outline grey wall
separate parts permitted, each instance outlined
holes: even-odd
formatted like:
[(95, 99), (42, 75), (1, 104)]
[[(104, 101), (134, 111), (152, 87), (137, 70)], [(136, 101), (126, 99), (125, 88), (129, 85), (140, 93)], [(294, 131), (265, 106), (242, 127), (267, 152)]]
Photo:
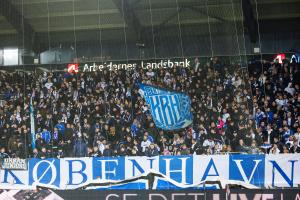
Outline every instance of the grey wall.
[[(156, 58), (189, 56), (202, 56), (221, 55), (226, 55), (253, 54), (254, 47), (261, 47), (261, 52), (265, 54), (275, 54), (280, 52), (284, 52), (292, 50), (296, 50), (300, 51), (300, 33), (288, 32), (284, 33), (270, 33), (261, 35), (261, 45), (258, 41), (256, 44), (250, 43), (248, 36), (239, 35), (238, 38), (234, 35), (220, 36), (212, 36), (212, 47), (213, 51), (211, 51), (210, 38), (209, 36), (193, 37), (187, 37), (182, 40), (182, 52), (181, 49), (181, 41), (177, 38), (164, 38), (155, 40), (155, 51), (153, 43), (149, 43), (144, 49), (140, 50), (135, 44), (127, 44), (127, 51), (128, 59), (137, 59), (141, 58), (141, 52), (142, 50), (144, 53), (142, 58), (155, 58), (155, 54), (156, 52)], [(126, 52), (126, 47), (124, 43), (111, 43), (102, 45), (103, 50), (102, 55), (110, 57), (117, 60), (121, 59), (125, 60), (127, 59)], [(99, 50), (99, 44), (93, 45), (78, 45), (77, 54), (79, 58), (83, 56), (88, 57), (98, 56), (101, 54)]]
[[(240, 34), (238, 37), (238, 42), (235, 34), (220, 34), (212, 36), (212, 46), (213, 52), (211, 51), (210, 38), (208, 35), (202, 36), (196, 36), (192, 34), (190, 35), (184, 35), (182, 38), (182, 51), (181, 48), (181, 42), (179, 37), (155, 37), (154, 44), (152, 40), (147, 41), (145, 48), (140, 49), (136, 45), (136, 41), (127, 41), (127, 44), (121, 39), (118, 41), (102, 41), (102, 51), (101, 53), (100, 42), (98, 41), (78, 42), (76, 51), (69, 48), (75, 44), (71, 43), (67, 43), (63, 44), (62, 49), (53, 47), (51, 51), (46, 51), (36, 55), (36, 57), (40, 57), (40, 61), (42, 64), (51, 63), (63, 63), (72, 62), (76, 55), (83, 60), (87, 61), (93, 57), (104, 57), (110, 60), (145, 59), (188, 56), (205, 56), (218, 55), (228, 55), (253, 54), (253, 47), (260, 47), (259, 41), (254, 44), (250, 42), (247, 35), (244, 36)], [(262, 53), (266, 54), (267, 53), (274, 54), (291, 50), (295, 50), (300, 51), (300, 31), (277, 32), (261, 34), (260, 38), (261, 40)], [(3, 54), (1, 53), (3, 48), (0, 47), (0, 65), (3, 65)], [(33, 59), (28, 59), (29, 61), (33, 62)], [(24, 64), (31, 64), (27, 62)]]

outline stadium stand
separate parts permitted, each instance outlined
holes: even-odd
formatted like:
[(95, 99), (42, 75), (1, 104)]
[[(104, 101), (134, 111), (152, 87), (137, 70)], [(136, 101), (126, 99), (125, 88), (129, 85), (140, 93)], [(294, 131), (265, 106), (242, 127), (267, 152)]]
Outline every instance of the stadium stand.
[(261, 199), (300, 200), (300, 51), (299, 0), (87, 0), (0, 0), (0, 200), (40, 200), (87, 199), (126, 200), (130, 199), (157, 200), (179, 199), (190, 200), (216, 200)]
[[(89, 73), (70, 74), (66, 72), (43, 72), (42, 74), (30, 73), (23, 74), (19, 72), (0, 71), (0, 89), (3, 93), (3, 99), (0, 105), (0, 130), (1, 134), (0, 143), (1, 149), (0, 158), (11, 157), (17, 157), (24, 158), (29, 157), (38, 158), (59, 157), (140, 156), (210, 154), (224, 154), (237, 152), (241, 153), (258, 154), (300, 153), (300, 90), (300, 71), (298, 63), (285, 61), (281, 64), (277, 61), (273, 62), (257, 63), (250, 68), (243, 68), (234, 64), (225, 64), (217, 58), (213, 58), (207, 63), (201, 63), (196, 59), (192, 68), (177, 68), (160, 70), (108, 71)], [(157, 128), (152, 119), (148, 108), (139, 92), (138, 82), (159, 86), (173, 90), (187, 93), (192, 100), (193, 125), (185, 129), (177, 131), (164, 131)], [(33, 104), (36, 116), (36, 148), (31, 151), (30, 120), (30, 97), (33, 97)]]

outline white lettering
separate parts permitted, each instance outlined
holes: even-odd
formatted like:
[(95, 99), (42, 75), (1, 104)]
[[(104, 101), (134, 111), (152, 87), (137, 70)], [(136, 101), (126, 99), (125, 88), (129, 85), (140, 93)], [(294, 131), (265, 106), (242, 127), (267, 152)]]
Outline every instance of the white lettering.
[[(220, 195), (218, 194), (213, 194), (213, 198), (211, 199), (216, 200), (220, 200)], [(233, 200), (235, 199), (231, 199), (229, 200)]]
[[(300, 200), (300, 197), (298, 192), (295, 198), (295, 200)], [(282, 193), (282, 195), (283, 195), (283, 194)], [(283, 199), (283, 198), (282, 197), (282, 199)]]
[(115, 197), (119, 198), (119, 195), (115, 194), (111, 194), (107, 195), (105, 199), (108, 200), (111, 198), (109, 197)]
[(90, 70), (89, 69), (89, 67), (86, 63), (84, 66), (83, 72)]
[[(152, 200), (152, 197), (161, 197), (163, 200), (167, 200), (167, 198), (162, 194), (149, 194), (149, 200)], [(157, 199), (158, 198), (156, 198), (156, 199)]]
[(107, 164), (112, 163), (116, 163), (114, 164), (118, 165), (118, 160), (99, 160), (97, 161), (101, 162), (101, 170), (102, 168), (101, 175), (102, 179), (104, 180), (106, 179), (106, 175), (111, 174), (115, 176), (116, 176), (116, 169), (114, 166), (113, 169), (111, 169), (113, 167), (109, 167), (109, 169), (110, 169), (112, 170), (106, 170), (106, 168)]
[(274, 199), (273, 194), (262, 194), (262, 200), (273, 200)]
[[(51, 174), (52, 174), (50, 182), (46, 184), (53, 184), (57, 175), (56, 167), (54, 165), (54, 161), (55, 161), (53, 158), (52, 162), (51, 162), (47, 160), (42, 160), (35, 165), (32, 171), (32, 174), (34, 182), (38, 181), (37, 182), (39, 183), (41, 179), (45, 176), (49, 169), (51, 168)], [(37, 175), (38, 177), (38, 167), (39, 167), (41, 163), (48, 163), (48, 167), (44, 170), (43, 174), (38, 178)]]
[(172, 195), (172, 198), (170, 199), (175, 200), (175, 196), (185, 196), (185, 194), (183, 193), (172, 193), (171, 197)]
[(123, 200), (126, 200), (128, 195), (128, 197), (131, 196), (139, 196), (136, 194), (123, 194)]
[(206, 194), (202, 193), (188, 193), (187, 195), (196, 197), (193, 199), (198, 200), (198, 196), (203, 196)]

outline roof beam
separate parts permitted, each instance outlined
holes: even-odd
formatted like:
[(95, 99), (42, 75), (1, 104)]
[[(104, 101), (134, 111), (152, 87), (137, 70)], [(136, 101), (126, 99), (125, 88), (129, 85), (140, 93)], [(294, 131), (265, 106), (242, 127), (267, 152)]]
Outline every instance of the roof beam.
[[(22, 0), (13, 0), (13, 2), (12, 0), (13, 4), (18, 5), (26, 5), (30, 6), (36, 4), (47, 4), (47, 1), (45, 0), (30, 0), (22, 2)], [(59, 3), (68, 2), (72, 3), (74, 1), (81, 1), (79, 0), (48, 0), (48, 3)]]
[(253, 8), (250, 0), (242, 0), (242, 8), (244, 19), (244, 26), (247, 28), (250, 39), (250, 40), (252, 43), (256, 43), (258, 38), (259, 32), (258, 28), (258, 24), (257, 20), (254, 16)]
[(183, 9), (182, 7), (178, 9), (178, 12), (177, 10), (165, 19), (159, 26), (159, 28), (163, 27), (170, 21), (178, 15)]
[(3, 30), (4, 29), (0, 30), (0, 35), (6, 35), (11, 34), (9, 35), (13, 34), (17, 34), (16, 30), (14, 29), (5, 29)]
[(4, 16), (0, 16), (0, 21), (5, 21), (6, 20)]
[(34, 35), (35, 32), (32, 27), (22, 15), (15, 7), (11, 2), (10, 0), (0, 0), (0, 15), (3, 15), (6, 19), (12, 26), (20, 35), (24, 36), (25, 46), (29, 46), (31, 47), (33, 43)]
[[(99, 25), (95, 24), (97, 25), (86, 25), (76, 26), (76, 31), (83, 30), (92, 30), (97, 29), (95, 30), (104, 29), (102, 30), (109, 29), (117, 29), (126, 28), (126, 24), (124, 27), (124, 24), (105, 24)], [(51, 32), (68, 31), (74, 31), (74, 27), (68, 26), (61, 26), (59, 27), (51, 27)], [(48, 31), (47, 27), (46, 29), (37, 29), (37, 32), (46, 32)]]
[(143, 31), (144, 29), (140, 23), (135, 13), (133, 8), (129, 4), (127, 0), (113, 0), (114, 3), (123, 17), (123, 19), (129, 28), (133, 29), (135, 34), (136, 39), (137, 37), (137, 42), (143, 42), (144, 40), (143, 35)]
[(186, 6), (183, 8), (186, 8), (201, 14), (205, 15), (209, 17), (217, 20), (221, 22), (226, 22), (226, 20), (222, 18), (218, 17), (218, 16), (208, 12), (207, 11), (206, 9), (203, 9), (192, 6)]
[(136, 8), (136, 6), (143, 0), (135, 0), (132, 4), (131, 2), (131, 6), (134, 8)]
[(177, 10), (171, 14), (158, 25), (155, 29), (155, 34), (159, 34), (165, 27), (168, 23), (169, 22), (177, 16), (183, 9), (181, 6), (178, 10), (177, 12)]
[[(62, 17), (75, 16), (73, 15), (78, 16), (95, 15), (104, 15), (119, 14), (119, 10), (117, 9), (106, 9), (104, 10), (99, 11), (97, 10), (81, 11), (77, 11), (74, 13), (73, 11), (61, 12), (50, 12), (49, 15), (50, 18), (58, 17)], [(32, 14), (31, 12), (31, 14), (26, 16), (27, 19), (46, 18), (48, 18), (48, 13)]]

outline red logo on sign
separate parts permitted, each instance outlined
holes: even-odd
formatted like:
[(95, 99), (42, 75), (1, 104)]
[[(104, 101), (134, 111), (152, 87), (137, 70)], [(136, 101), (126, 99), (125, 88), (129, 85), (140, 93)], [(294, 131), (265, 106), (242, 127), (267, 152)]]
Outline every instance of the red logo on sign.
[(278, 54), (275, 59), (276, 61), (276, 58), (281, 65), (283, 61), (283, 60), (287, 59), (286, 58), (285, 54)]
[(78, 64), (68, 64), (68, 73), (78, 73)]

